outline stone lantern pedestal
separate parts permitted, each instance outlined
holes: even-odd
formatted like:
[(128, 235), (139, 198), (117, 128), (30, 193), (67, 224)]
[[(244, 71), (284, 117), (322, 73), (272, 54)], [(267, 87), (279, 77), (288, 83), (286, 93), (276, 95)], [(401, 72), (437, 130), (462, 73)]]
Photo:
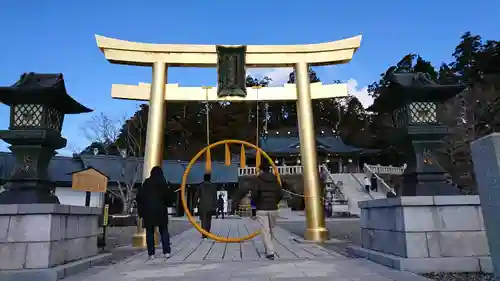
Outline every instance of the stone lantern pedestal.
[(52, 192), (56, 186), (50, 179), (48, 173), (48, 166), (56, 150), (65, 147), (66, 143), (66, 139), (62, 138), (59, 133), (50, 131), (40, 130), (5, 130), (0, 132), (0, 138), (11, 145), (9, 148), (15, 157), (15, 167), (13, 173), (6, 183), (5, 187), (6, 191), (0, 194), (0, 204), (20, 204), (43, 203), (59, 203), (58, 198)]
[(4, 186), (5, 191), (0, 194), (0, 280), (23, 280), (54, 281), (86, 269), (108, 255), (98, 255), (97, 243), (98, 229), (98, 218), (102, 212), (100, 208), (60, 205), (57, 197), (53, 193), (55, 186), (48, 173), (48, 166), (56, 150), (65, 147), (67, 141), (61, 135), (64, 114), (74, 114), (92, 111), (71, 98), (66, 92), (62, 74), (40, 74), (28, 73), (22, 75), (20, 80), (10, 87), (0, 87), (0, 102), (10, 106), (10, 123), (9, 130), (0, 131), (0, 138), (10, 144), (10, 149), (15, 157), (15, 165), (11, 175)]

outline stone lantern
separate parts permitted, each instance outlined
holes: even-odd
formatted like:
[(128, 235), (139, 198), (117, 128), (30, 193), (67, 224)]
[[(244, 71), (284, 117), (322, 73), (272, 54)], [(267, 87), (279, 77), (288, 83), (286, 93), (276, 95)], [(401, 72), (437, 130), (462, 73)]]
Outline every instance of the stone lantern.
[(460, 93), (465, 89), (466, 85), (441, 85), (432, 80), (426, 73), (388, 73), (389, 85), (375, 102), (368, 110), (381, 113), (388, 113), (392, 115), (392, 119), (395, 129), (394, 142), (396, 146), (401, 148), (407, 160), (407, 167), (403, 174), (403, 185), (402, 196), (424, 196), (447, 195), (460, 195), (460, 190), (445, 180), (446, 171), (440, 166), (435, 155), (434, 151), (441, 146), (442, 140), (448, 133), (448, 127), (441, 122), (441, 116), (444, 102)]
[(48, 173), (48, 166), (56, 150), (66, 146), (66, 139), (61, 136), (64, 115), (91, 112), (92, 110), (80, 104), (67, 94), (62, 74), (45, 74), (25, 73), (14, 85), (0, 88), (0, 102), (10, 106), (10, 123), (9, 130), (0, 130), (0, 138), (11, 145), (9, 148), (15, 156), (15, 165), (10, 177), (6, 182), (4, 192), (0, 193), (0, 204), (60, 203), (58, 199), (51, 191), (55, 189), (55, 185), (51, 180)]

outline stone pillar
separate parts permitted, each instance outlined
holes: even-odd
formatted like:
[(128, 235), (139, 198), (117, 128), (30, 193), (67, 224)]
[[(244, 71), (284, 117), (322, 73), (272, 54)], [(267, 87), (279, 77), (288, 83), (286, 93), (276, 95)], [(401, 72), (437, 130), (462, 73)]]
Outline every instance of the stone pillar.
[(500, 244), (498, 240), (500, 236), (500, 217), (498, 213), (500, 210), (500, 133), (493, 133), (471, 143), (471, 149), (475, 175), (478, 187), (483, 217), (486, 230), (495, 277), (495, 280), (500, 280)]

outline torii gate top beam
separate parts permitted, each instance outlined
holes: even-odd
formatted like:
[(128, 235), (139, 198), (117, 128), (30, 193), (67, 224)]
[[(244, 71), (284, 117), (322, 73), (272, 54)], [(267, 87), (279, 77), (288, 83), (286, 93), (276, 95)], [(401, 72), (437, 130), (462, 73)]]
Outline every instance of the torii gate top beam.
[[(156, 62), (164, 62), (170, 66), (189, 67), (216, 67), (217, 63), (216, 45), (159, 44), (133, 42), (95, 35), (98, 46), (104, 54), (107, 60), (113, 63), (119, 64), (143, 66), (150, 66)], [(318, 66), (348, 63), (352, 58), (354, 53), (360, 46), (362, 35), (353, 37), (341, 40), (324, 43), (299, 45), (248, 45), (246, 51), (246, 65), (249, 67), (291, 67), (298, 62), (305, 62), (312, 66)]]

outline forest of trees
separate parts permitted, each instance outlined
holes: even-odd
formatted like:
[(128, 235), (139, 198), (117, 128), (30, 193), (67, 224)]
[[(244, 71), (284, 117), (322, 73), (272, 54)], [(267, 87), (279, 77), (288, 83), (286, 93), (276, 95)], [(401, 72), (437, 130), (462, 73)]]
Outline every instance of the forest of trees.
[[(440, 155), (440, 162), (459, 186), (473, 190), (474, 184), (469, 147), (470, 141), (496, 130), (500, 125), (500, 118), (497, 113), (500, 108), (500, 41), (484, 40), (479, 36), (467, 32), (462, 35), (458, 44), (452, 52), (453, 62), (444, 62), (437, 68), (416, 52), (404, 55), (402, 59), (381, 75), (380, 80), (370, 85), (368, 91), (375, 99), (384, 93), (383, 89), (389, 85), (386, 75), (387, 71), (404, 72), (423, 72), (442, 84), (462, 83), (468, 85), (465, 91), (445, 105), (444, 121), (452, 128), (452, 134), (444, 140), (444, 145)], [(367, 112), (355, 96), (339, 99), (313, 100), (315, 126), (316, 130), (329, 130), (343, 139), (345, 143), (359, 147), (378, 148), (384, 151), (390, 163), (396, 165), (401, 164), (404, 158), (391, 144), (391, 135), (392, 125), (390, 115)], [(255, 143), (258, 125), (260, 135), (267, 131), (297, 127), (296, 102), (245, 102), (221, 102), (208, 104), (210, 117), (210, 142), (229, 138), (247, 140)], [(206, 115), (207, 105), (203, 102), (190, 102), (188, 103), (170, 103), (166, 105), (167, 122), (165, 128), (165, 158), (187, 160), (206, 145)], [(133, 116), (118, 123), (112, 121), (103, 114), (92, 118), (93, 133), (88, 137), (91, 143), (82, 153), (91, 153), (94, 148), (99, 149), (99, 154), (118, 154), (125, 149), (128, 156), (143, 156), (149, 105), (143, 104)], [(269, 77), (261, 78), (247, 77), (247, 86), (268, 86), (271, 81)], [(321, 78), (310, 68), (310, 82), (318, 82)], [(213, 157), (223, 159), (224, 155), (222, 150), (213, 152)], [(289, 76), (289, 83), (294, 83), (295, 77), (293, 71)]]

